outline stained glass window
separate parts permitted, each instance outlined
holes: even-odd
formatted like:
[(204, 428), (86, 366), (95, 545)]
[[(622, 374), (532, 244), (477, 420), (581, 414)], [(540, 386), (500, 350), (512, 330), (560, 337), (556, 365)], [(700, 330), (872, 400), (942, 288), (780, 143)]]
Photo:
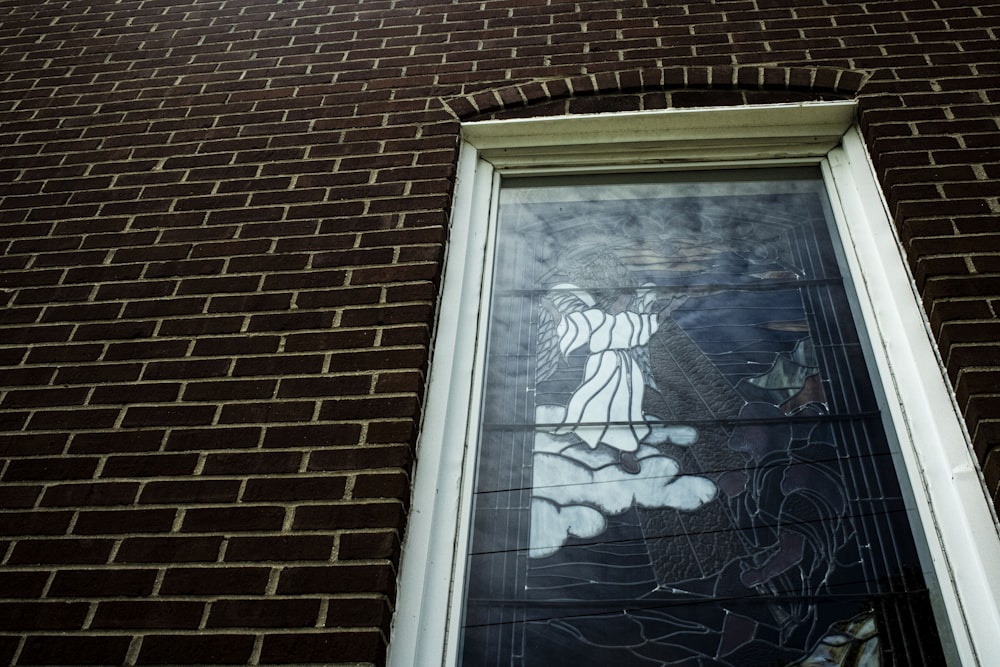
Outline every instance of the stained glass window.
[(469, 547), (466, 558), (459, 663), (468, 667), (587, 665), (945, 665), (948, 639), (935, 620), (935, 584), (918, 538), (920, 527), (901, 476), (898, 453), (859, 333), (822, 178), (816, 168), (652, 175), (506, 178), (500, 194)]

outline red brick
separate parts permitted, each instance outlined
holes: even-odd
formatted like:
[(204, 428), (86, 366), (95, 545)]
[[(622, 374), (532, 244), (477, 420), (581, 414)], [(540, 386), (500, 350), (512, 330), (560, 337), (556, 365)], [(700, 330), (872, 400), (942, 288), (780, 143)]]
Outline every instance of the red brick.
[(157, 572), (153, 569), (105, 569), (89, 568), (77, 570), (61, 570), (56, 572), (48, 591), (48, 597), (88, 598), (97, 597), (143, 597), (151, 594), (156, 580)]
[[(104, 300), (123, 299), (151, 298), (168, 296), (175, 290), (175, 281), (165, 280), (160, 281), (128, 282), (102, 285), (97, 291), (97, 298)], [(70, 270), (67, 274), (64, 282), (101, 282), (118, 280), (120, 274), (131, 272), (136, 267), (126, 266), (124, 267), (95, 267), (82, 270)]]
[(9, 457), (48, 455), (57, 455), (62, 452), (68, 439), (68, 435), (64, 433), (43, 434), (29, 433), (13, 433), (9, 434), (0, 434), (0, 456)]
[(59, 480), (84, 479), (92, 477), (97, 468), (98, 458), (70, 457), (63, 458), (37, 458), (16, 460), (10, 461), (4, 473), (3, 478), (4, 482), (38, 480)]
[[(93, 343), (86, 343), (82, 344), (73, 343), (66, 345), (61, 345), (54, 347), (36, 347), (28, 353), (27, 363), (34, 364), (73, 363), (91, 361), (96, 361), (104, 351), (104, 345)], [(61, 368), (60, 373), (69, 371)]]
[(15, 408), (61, 406), (72, 405), (82, 405), (88, 393), (87, 388), (53, 388), (47, 389), (13, 390), (7, 393), (0, 405), (4, 409)]
[(192, 568), (174, 566), (165, 573), (161, 589), (162, 595), (263, 595), (269, 581), (271, 570), (266, 567), (249, 567), (245, 566), (229, 567), (212, 566)]
[(17, 346), (19, 347), (12, 347), (0, 348), (0, 365), (7, 367), (19, 364), (23, 362), (28, 348)]
[(62, 287), (47, 287), (19, 290), (14, 301), (18, 304), (38, 304), (72, 302), (87, 300), (92, 288), (90, 286), (74, 285)]
[(91, 395), (89, 403), (93, 405), (104, 404), (115, 404), (169, 402), (176, 400), (180, 390), (180, 383), (123, 383), (119, 384), (96, 387)]
[(195, 356), (228, 356), (244, 354), (267, 354), (277, 352), (281, 342), (280, 338), (276, 336), (260, 335), (232, 335), (230, 336), (201, 338), (196, 340), (193, 352)]
[(305, 269), (310, 258), (306, 255), (295, 255), (286, 254), (282, 255), (268, 255), (233, 258), (228, 261), (228, 270), (234, 273), (249, 272), (247, 273), (262, 272), (296, 271)]
[(227, 375), (231, 365), (231, 361), (227, 359), (207, 359), (203, 360), (189, 360), (158, 362), (150, 362), (143, 373), (143, 379), (151, 380), (156, 379), (177, 379), (219, 377)]
[(302, 506), (296, 510), (293, 527), (297, 530), (324, 530), (362, 528), (402, 528), (404, 513), (403, 505), (399, 502), (381, 502), (375, 501), (361, 504), (319, 505)]
[(184, 278), (177, 287), (176, 293), (180, 295), (193, 294), (204, 294), (211, 295), (230, 292), (256, 292), (260, 286), (260, 278), (256, 276), (223, 276), (211, 278)]
[(235, 502), (240, 492), (240, 485), (238, 481), (232, 480), (181, 480), (171, 481), (149, 482), (144, 486), (138, 502), (144, 504), (172, 504), (217, 503)]
[[(25, 509), (34, 508), (43, 488), (39, 485), (5, 485), (0, 488), (0, 506), (4, 509)], [(0, 514), (0, 522), (4, 521), (8, 518), (14, 519), (17, 526), (16, 515), (9, 517)], [(18, 526), (15, 532), (29, 532)]]
[(280, 501), (339, 500), (343, 498), (346, 487), (346, 477), (309, 477), (298, 475), (298, 476), (283, 478), (277, 477), (266, 479), (253, 479), (247, 480), (243, 496), (243, 502), (262, 501)]
[(332, 536), (311, 535), (305, 536), (270, 537), (234, 537), (229, 540), (225, 556), (226, 562), (304, 561), (308, 560), (327, 561), (331, 558), (334, 540)]
[(959, 345), (951, 347), (946, 361), (950, 369), (955, 366), (959, 369), (972, 366), (1000, 366), (1000, 346), (994, 343), (989, 344)]
[(375, 393), (398, 393), (407, 392), (421, 394), (424, 388), (425, 380), (423, 373), (415, 371), (410, 372), (392, 373), (379, 373), (375, 386)]
[(380, 398), (329, 400), (324, 401), (320, 411), (320, 418), (332, 420), (349, 419), (367, 419), (417, 416), (418, 403), (415, 397), (384, 397)]
[(339, 596), (330, 602), (327, 612), (327, 618), (326, 627), (380, 627), (384, 632), (387, 631), (392, 612), (387, 599), (353, 598)]
[(370, 347), (374, 345), (375, 339), (375, 332), (369, 328), (368, 330), (342, 330), (305, 334), (291, 334), (286, 339), (286, 350), (294, 352), (319, 350), (332, 351)]
[(20, 325), (31, 324), (35, 322), (43, 309), (37, 307), (27, 308), (19, 308), (7, 307), (0, 314), (0, 325)]
[(42, 571), (18, 571), (0, 572), (0, 590), (4, 590), (4, 597), (8, 599), (26, 598), (40, 598), (49, 577), (49, 573)]
[(42, 320), (47, 322), (68, 321), (74, 322), (90, 320), (108, 320), (117, 318), (122, 309), (121, 304), (113, 303), (99, 303), (97, 304), (80, 304), (47, 308)]
[(419, 325), (394, 327), (383, 330), (382, 335), (382, 344), (387, 347), (398, 346), (427, 345), (430, 338), (430, 333), (428, 325)]
[(239, 507), (197, 508), (187, 510), (181, 527), (184, 532), (233, 532), (281, 530), (285, 515), (285, 508), (273, 506), (250, 506), (244, 505)]
[(241, 476), (291, 473), (298, 472), (302, 454), (297, 452), (241, 452), (229, 454), (212, 454), (207, 457), (204, 467), (204, 474), (211, 475), (236, 475)]
[(72, 533), (82, 535), (110, 535), (144, 533), (162, 533), (171, 531), (176, 513), (175, 509), (152, 509), (148, 510), (132, 509), (122, 510), (85, 511), (80, 512), (73, 528)]
[(347, 250), (319, 253), (314, 256), (313, 267), (322, 268), (348, 266), (362, 266), (376, 264), (387, 264), (393, 261), (393, 252), (391, 248), (382, 248), (378, 249), (369, 249)]
[(397, 303), (401, 301), (422, 301), (431, 302), (437, 299), (437, 287), (432, 283), (420, 283), (408, 285), (396, 285), (385, 290), (385, 299), (387, 303)]
[(137, 537), (124, 539), (115, 557), (115, 563), (157, 563), (216, 562), (222, 543), (222, 538), (215, 536), (185, 536), (183, 537)]
[(205, 602), (180, 601), (128, 600), (124, 601), (107, 600), (99, 603), (90, 627), (97, 629), (194, 629), (199, 626), (205, 605)]
[(344, 661), (353, 661), (381, 663), (384, 659), (385, 651), (385, 641), (382, 634), (376, 631), (359, 631), (304, 635), (300, 634), (270, 635), (265, 636), (261, 659), (268, 662), (328, 663)]
[(68, 564), (102, 564), (108, 562), (115, 541), (108, 539), (77, 538), (79, 539), (51, 539), (37, 540), (21, 539), (15, 544), (7, 563), (13, 565)]
[(309, 424), (290, 426), (270, 426), (266, 428), (263, 446), (270, 448), (315, 447), (319, 444), (324, 449), (336, 445), (352, 445), (359, 441), (361, 433), (361, 428), (359, 424), (342, 424)]
[(324, 363), (324, 356), (319, 354), (301, 355), (278, 354), (273, 356), (243, 358), (236, 361), (232, 374), (234, 376), (261, 376), (306, 374), (315, 375), (322, 371)]
[(18, 665), (53, 665), (124, 664), (132, 638), (132, 636), (71, 634), (73, 635), (40, 635), (27, 637), (18, 658)]
[(0, 275), (0, 286), (7, 287), (54, 285), (59, 282), (63, 275), (63, 271), (58, 269), (52, 269), (50, 270), (33, 270), (21, 272), (8, 271)]
[(206, 405), (172, 405), (168, 406), (138, 406), (128, 407), (122, 423), (123, 427), (178, 426), (184, 426), (203, 425), (212, 423), (216, 413), (216, 406)]
[[(239, 255), (255, 255), (268, 252), (271, 242), (267, 239), (251, 239), (247, 240), (229, 240), (210, 243), (202, 243), (193, 247), (191, 255), (196, 258), (203, 257), (233, 257)], [(214, 259), (211, 264), (217, 263), (221, 266), (222, 262)], [(231, 267), (229, 272), (235, 272)]]
[(5, 412), (0, 412), (0, 429), (5, 430), (19, 430), (24, 428), (30, 414), (26, 411), (15, 412), (17, 411), (7, 411)]
[(341, 270), (326, 270), (324, 271), (312, 271), (296, 273), (281, 273), (268, 275), (264, 277), (262, 289), (266, 291), (271, 290), (307, 289), (331, 287), (340, 287), (344, 285), (348, 272)]
[(256, 426), (250, 427), (237, 427), (194, 429), (173, 429), (168, 438), (165, 449), (169, 451), (195, 451), (219, 449), (250, 449), (256, 447), (260, 437), (261, 428)]
[(278, 381), (272, 380), (235, 380), (233, 381), (214, 381), (189, 383), (184, 390), (183, 399), (187, 401), (214, 401), (251, 399), (272, 397)]
[(69, 513), (62, 511), (5, 511), (0, 514), (0, 535), (60, 535), (66, 533), (69, 526), (71, 517)]
[(235, 627), (246, 628), (287, 628), (310, 627), (315, 625), (319, 614), (320, 604), (319, 599), (284, 599), (262, 600), (220, 600), (213, 603), (206, 625), (211, 628)]
[(184, 260), (149, 264), (145, 271), (145, 278), (156, 278), (197, 275), (216, 275), (222, 273), (225, 261), (217, 259), (208, 259), (206, 260)]
[(126, 477), (153, 477), (183, 475), (192, 473), (197, 463), (197, 454), (150, 454), (146, 453), (127, 456), (110, 456), (101, 471), (101, 477), (105, 478)]
[(325, 593), (332, 594), (352, 592), (387, 592), (396, 578), (392, 567), (386, 565), (327, 565), (311, 567), (287, 567), (282, 571), (277, 590), (279, 595)]
[(339, 396), (354, 394), (364, 395), (368, 393), (371, 387), (371, 380), (369, 376), (359, 375), (348, 375), (344, 376), (325, 376), (302, 378), (288, 378), (282, 380), (277, 395), (282, 398), (292, 398), (316, 396), (320, 397)]
[(959, 404), (964, 404), (972, 394), (1000, 394), (1000, 369), (966, 369), (960, 374), (955, 389)]
[(139, 483), (127, 482), (96, 482), (94, 483), (76, 483), (52, 485), (47, 487), (40, 503), (41, 507), (61, 507), (84, 506), (90, 507), (124, 505), (132, 505), (135, 501), (139, 487)]
[(182, 211), (187, 211), (198, 210), (211, 211), (219, 209), (234, 208), (241, 208), (245, 206), (247, 202), (247, 195), (233, 194), (228, 195), (221, 195), (194, 197), (184, 198), (177, 201), (173, 210)]
[(165, 635), (151, 635), (144, 638), (137, 662), (141, 665), (188, 664), (203, 664), (207, 662), (214, 664), (229, 664), (244, 665), (248, 663), (254, 644), (254, 636), (244, 634), (194, 635), (188, 634), (179, 636)]
[(101, 433), (75, 433), (68, 449), (69, 454), (106, 454), (128, 452), (153, 452), (159, 449), (166, 432), (161, 430), (151, 430), (149, 431), (116, 431)]
[[(107, 256), (108, 252), (104, 250), (89, 251), (63, 252), (39, 255), (35, 259), (33, 263), (35, 267), (61, 267), (95, 265), (101, 264)], [(58, 217), (65, 215), (65, 211), (59, 211)], [(32, 219), (37, 219), (33, 213), (29, 218)], [(73, 275), (79, 275), (78, 272)]]
[(366, 560), (387, 558), (394, 560), (398, 558), (400, 546), (398, 534), (394, 531), (383, 531), (381, 532), (347, 533), (341, 535), (339, 539), (338, 558), (345, 560)]
[(424, 304), (420, 305), (413, 305), (356, 309), (346, 310), (340, 322), (345, 326), (362, 326), (381, 325), (404, 324), (428, 321), (431, 310), (431, 304)]
[(207, 312), (218, 313), (244, 313), (252, 311), (287, 310), (291, 303), (291, 294), (257, 294), (255, 295), (221, 296), (212, 297)]
[(373, 474), (361, 474), (357, 475), (351, 497), (358, 498), (408, 498), (409, 480), (405, 473), (396, 471)]
[[(123, 248), (116, 250), (111, 261), (116, 264), (127, 264), (135, 262), (169, 262), (179, 260), (186, 259), (191, 252), (191, 243), (184, 244), (147, 246), (136, 248)], [(150, 266), (155, 266), (156, 264), (151, 263)]]
[(316, 311), (303, 312), (257, 315), (251, 316), (248, 331), (284, 331), (310, 329), (328, 329), (332, 325), (333, 313)]
[(7, 344), (26, 342), (35, 343), (58, 342), (69, 340), (73, 326), (69, 325), (55, 325), (53, 326), (25, 326), (14, 328), (5, 328), (4, 333), (4, 338)]
[(103, 360), (116, 361), (139, 359), (168, 358), (184, 356), (188, 345), (187, 341), (181, 340), (169, 340), (165, 341), (148, 341), (110, 344), (103, 356)]
[(219, 419), (219, 424), (252, 423), (266, 424), (270, 423), (307, 421), (312, 419), (316, 407), (312, 401), (291, 401), (287, 402), (271, 401), (265, 402), (230, 404), (223, 406)]

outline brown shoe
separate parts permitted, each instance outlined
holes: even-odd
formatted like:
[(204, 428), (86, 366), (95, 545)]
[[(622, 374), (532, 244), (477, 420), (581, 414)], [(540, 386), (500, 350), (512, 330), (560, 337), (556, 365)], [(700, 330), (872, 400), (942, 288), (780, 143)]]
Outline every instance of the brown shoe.
[(629, 474), (638, 474), (640, 471), (640, 462), (632, 452), (621, 451), (619, 458), (619, 465), (623, 471)]

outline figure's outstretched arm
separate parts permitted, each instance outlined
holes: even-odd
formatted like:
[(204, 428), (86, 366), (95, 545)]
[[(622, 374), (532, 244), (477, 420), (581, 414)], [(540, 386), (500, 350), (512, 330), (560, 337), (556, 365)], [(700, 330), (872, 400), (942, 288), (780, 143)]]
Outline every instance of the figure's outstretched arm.
[(547, 297), (543, 297), (539, 303), (544, 310), (552, 319), (554, 324), (557, 325), (561, 322), (563, 315)]

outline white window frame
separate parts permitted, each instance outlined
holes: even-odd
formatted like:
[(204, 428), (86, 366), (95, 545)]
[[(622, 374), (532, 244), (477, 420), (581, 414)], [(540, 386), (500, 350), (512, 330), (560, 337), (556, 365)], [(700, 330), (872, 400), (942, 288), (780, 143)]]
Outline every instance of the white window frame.
[(1000, 530), (968, 437), (859, 131), (854, 124), (856, 109), (854, 102), (813, 103), (671, 110), (468, 123), (463, 127), (449, 242), (408, 526), (404, 542), (397, 605), (389, 646), (390, 667), (455, 665), (467, 542), (484, 352), (479, 333), (485, 330), (497, 197), (501, 175), (534, 175), (801, 165), (820, 165), (825, 179), (849, 269), (859, 297), (861, 313), (900, 446), (954, 638), (956, 652), (963, 665), (996, 664), (995, 649), (1000, 632)]

